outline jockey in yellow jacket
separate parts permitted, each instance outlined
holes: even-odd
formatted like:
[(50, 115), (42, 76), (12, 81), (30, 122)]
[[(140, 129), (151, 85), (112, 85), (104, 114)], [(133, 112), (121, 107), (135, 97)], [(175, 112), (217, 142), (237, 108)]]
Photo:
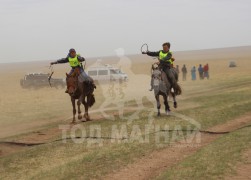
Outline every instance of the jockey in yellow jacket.
[[(70, 75), (74, 72), (75, 68), (79, 68), (81, 77), (85, 83), (93, 83), (94, 87), (96, 87), (93, 82), (93, 79), (86, 74), (81, 63), (85, 61), (85, 58), (80, 56), (80, 54), (77, 54), (75, 50), (76, 49), (70, 49), (67, 57), (65, 58), (60, 59), (54, 62), (51, 62), (51, 65), (56, 64), (69, 63), (69, 64), (71, 67), (72, 68), (69, 74)], [(66, 93), (68, 93), (68, 90), (66, 90)]]
[[(158, 57), (159, 61), (158, 63), (160, 67), (160, 69), (166, 73), (168, 79), (171, 84), (171, 85), (175, 92), (177, 85), (177, 83), (175, 77), (173, 73), (170, 69), (173, 68), (173, 63), (175, 59), (172, 56), (172, 52), (170, 50), (170, 46), (171, 46), (169, 42), (162, 44), (163, 49), (164, 50), (162, 50), (155, 52), (149, 52), (151, 51), (146, 52), (142, 52), (142, 54), (146, 54), (150, 56), (157, 57)], [(152, 82), (151, 83), (151, 87), (150, 92), (153, 88)]]

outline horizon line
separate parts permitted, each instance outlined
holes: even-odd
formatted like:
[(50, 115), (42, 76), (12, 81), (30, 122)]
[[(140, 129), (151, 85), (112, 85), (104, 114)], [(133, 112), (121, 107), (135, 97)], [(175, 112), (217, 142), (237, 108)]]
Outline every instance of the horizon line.
[[(201, 51), (212, 50), (223, 49), (238, 48), (247, 47), (251, 47), (251, 45), (242, 45), (240, 46), (232, 46), (224, 47), (214, 48), (198, 49), (188, 50), (174, 51), (171, 52), (186, 52)], [(36, 62), (51, 61), (49, 60), (33, 60), (29, 61), (20, 61), (4, 62), (0, 62), (0, 64), (8, 64), (21, 63)], [(92, 59), (96, 59), (103, 58), (112, 57), (116, 57), (116, 55), (106, 55), (104, 56), (91, 56), (85, 58), (88, 59), (86, 58)], [(128, 56), (140, 55), (142, 54), (125, 54)]]

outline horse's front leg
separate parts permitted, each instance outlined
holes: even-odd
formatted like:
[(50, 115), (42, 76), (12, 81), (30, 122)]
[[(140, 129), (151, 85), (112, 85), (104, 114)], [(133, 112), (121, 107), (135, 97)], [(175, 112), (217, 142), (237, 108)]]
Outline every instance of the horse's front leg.
[(161, 106), (159, 98), (159, 94), (155, 96), (155, 98), (157, 102), (157, 108), (158, 112), (157, 116), (160, 116), (160, 110)]
[(72, 96), (71, 99), (73, 110), (73, 118), (72, 123), (75, 123), (76, 121), (75, 117), (76, 113), (76, 109), (75, 100)]
[(78, 119), (81, 120), (82, 119), (81, 110), (80, 108), (82, 100), (82, 96), (81, 95), (77, 102), (78, 108)]
[(167, 115), (169, 115), (170, 109), (168, 102), (168, 97), (165, 93), (163, 96), (165, 107), (165, 111)]

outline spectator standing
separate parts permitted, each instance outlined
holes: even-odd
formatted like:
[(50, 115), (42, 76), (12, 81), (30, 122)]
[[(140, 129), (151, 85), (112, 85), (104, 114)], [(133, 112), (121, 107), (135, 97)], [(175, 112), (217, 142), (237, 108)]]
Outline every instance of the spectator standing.
[(186, 65), (184, 64), (182, 68), (182, 71), (183, 81), (186, 81), (187, 71)]
[(176, 70), (179, 75), (180, 72), (179, 65), (176, 65)]
[(206, 64), (203, 69), (204, 69), (204, 78), (210, 79), (209, 78), (209, 66), (210, 65)]
[(194, 65), (191, 70), (191, 72), (192, 80), (196, 80), (196, 67)]
[(204, 79), (204, 74), (203, 76), (204, 70), (204, 69), (200, 63), (198, 70), (199, 76), (201, 81), (202, 80)]

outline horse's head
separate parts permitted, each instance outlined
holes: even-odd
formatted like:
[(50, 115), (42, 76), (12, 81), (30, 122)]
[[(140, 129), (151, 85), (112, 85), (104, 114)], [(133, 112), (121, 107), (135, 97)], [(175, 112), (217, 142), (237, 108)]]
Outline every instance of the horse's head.
[(76, 70), (70, 75), (66, 73), (66, 80), (68, 92), (71, 96), (72, 95), (77, 91), (78, 85), (78, 77), (79, 73), (75, 72)]
[(155, 79), (161, 79), (161, 71), (158, 65), (157, 64), (153, 64), (152, 67), (152, 77)]

